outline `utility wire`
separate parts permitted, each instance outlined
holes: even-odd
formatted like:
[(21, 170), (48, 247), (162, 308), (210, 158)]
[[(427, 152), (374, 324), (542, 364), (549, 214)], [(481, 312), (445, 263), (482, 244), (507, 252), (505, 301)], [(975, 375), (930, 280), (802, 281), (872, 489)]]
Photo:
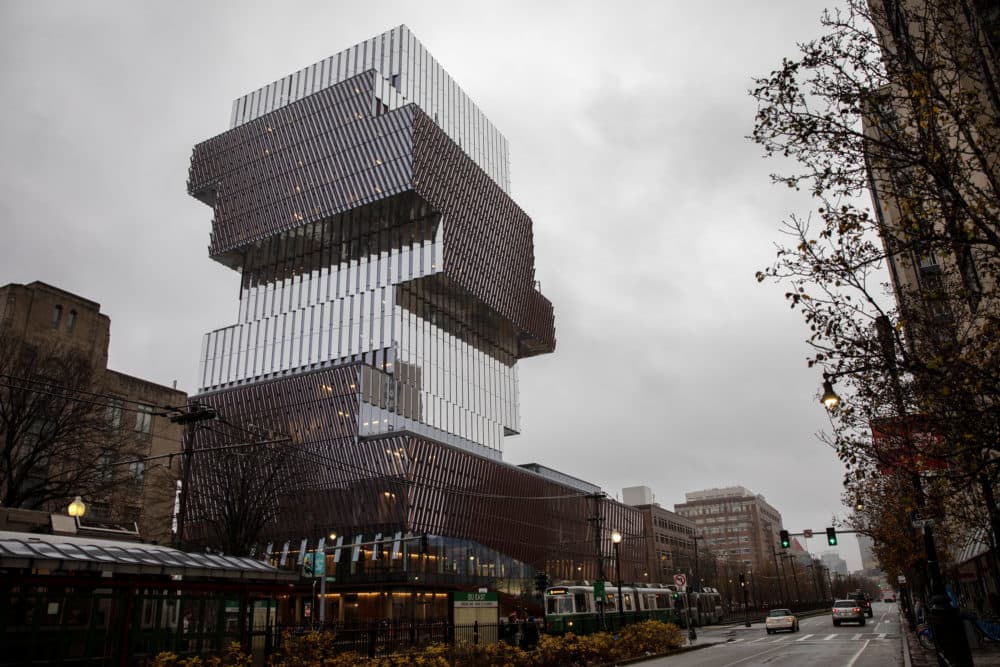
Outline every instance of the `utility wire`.
[[(12, 389), (20, 389), (80, 402), (92, 404), (101, 407), (115, 407), (131, 412), (139, 412), (141, 408), (157, 408), (166, 412), (152, 413), (156, 416), (169, 416), (168, 412), (181, 412), (184, 408), (171, 406), (157, 405), (147, 402), (130, 399), (112, 394), (89, 391), (81, 388), (64, 385), (53, 381), (17, 376), (6, 373), (0, 373), (0, 377), (34, 385), (41, 385), (51, 388), (64, 390), (76, 394), (107, 399), (107, 402), (101, 402), (72, 397), (59, 393), (2, 383), (0, 385)], [(123, 404), (133, 404), (141, 407), (139, 408), (129, 408)]]

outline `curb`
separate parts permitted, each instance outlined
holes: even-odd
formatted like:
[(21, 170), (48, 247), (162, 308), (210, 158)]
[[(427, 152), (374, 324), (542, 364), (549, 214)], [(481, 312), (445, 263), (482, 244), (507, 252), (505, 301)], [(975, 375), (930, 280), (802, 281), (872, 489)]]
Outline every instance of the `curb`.
[(663, 653), (649, 654), (626, 659), (610, 663), (605, 663), (597, 667), (616, 667), (635, 664), (647, 661), (699, 650), (727, 642), (709, 642), (703, 644), (682, 646)]

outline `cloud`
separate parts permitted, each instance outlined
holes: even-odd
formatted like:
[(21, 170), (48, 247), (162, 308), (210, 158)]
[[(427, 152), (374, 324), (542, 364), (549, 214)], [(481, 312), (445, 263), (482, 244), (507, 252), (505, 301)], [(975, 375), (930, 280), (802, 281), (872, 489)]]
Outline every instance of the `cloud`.
[(731, 5), (639, 2), (623, 6), (599, 2), (421, 3), (375, 1), (362, 5), (324, 2), (248, 3), (166, 2), (6, 3), (0, 23), (0, 82), (9, 106), (0, 131), (0, 283), (44, 280), (102, 303), (112, 322), (111, 364), (120, 370), (192, 392), (202, 333), (235, 321), (239, 276), (206, 257), (211, 210), (184, 194), (191, 146), (226, 129), (231, 101), (237, 96), (399, 23), (406, 23), (511, 141), (513, 196), (534, 219), (537, 276), (555, 308), (558, 342), (556, 354), (526, 360), (520, 367), (523, 433), (508, 440), (505, 458), (516, 463), (534, 460), (615, 489), (645, 483), (668, 508), (694, 489), (738, 483), (766, 495), (791, 526), (820, 528), (839, 507), (840, 464), (813, 437), (825, 422), (814, 396), (818, 377), (804, 366), (806, 329), (782, 301), (782, 289), (755, 283), (753, 272), (772, 261), (779, 222), (789, 211), (809, 209), (803, 197), (771, 186), (767, 174), (774, 169), (747, 140), (755, 108), (746, 94), (752, 76), (767, 72), (816, 32), (821, 2)]

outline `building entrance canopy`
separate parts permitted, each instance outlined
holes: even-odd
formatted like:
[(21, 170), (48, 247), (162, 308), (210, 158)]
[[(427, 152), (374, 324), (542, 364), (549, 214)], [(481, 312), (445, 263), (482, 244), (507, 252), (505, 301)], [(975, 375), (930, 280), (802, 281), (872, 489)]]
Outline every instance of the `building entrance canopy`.
[(87, 538), (0, 531), (0, 568), (21, 568), (81, 571), (96, 571), (115, 574), (165, 575), (188, 577), (208, 577), (225, 580), (282, 581), (289, 582), (297, 580), (297, 574), (282, 571), (258, 560), (207, 553), (190, 553), (163, 546)]

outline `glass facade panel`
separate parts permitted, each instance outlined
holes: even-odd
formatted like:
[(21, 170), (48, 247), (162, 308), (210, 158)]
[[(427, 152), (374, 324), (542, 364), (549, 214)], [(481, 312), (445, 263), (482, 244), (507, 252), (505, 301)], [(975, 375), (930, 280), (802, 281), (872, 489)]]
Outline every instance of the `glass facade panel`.
[[(403, 570), (490, 586), (502, 577), (515, 595), (541, 565), (554, 576), (591, 556), (594, 540), (585, 518), (593, 512), (583, 491), (530, 471), (500, 463), (504, 436), (518, 431), (518, 360), (555, 349), (553, 307), (535, 288), (532, 222), (508, 195), (506, 141), (404, 25), (243, 97), (234, 105), (234, 128), (195, 147), (188, 191), (214, 207), (210, 256), (242, 274), (236, 323), (206, 334), (201, 355), (202, 400), (235, 422), (289, 437), (297, 446), (280, 448), (286, 457), (259, 466), (273, 476), (272, 538), (333, 532), (345, 536), (344, 556), (330, 565), (375, 578)], [(194, 498), (195, 489), (223, 486), (226, 477), (200, 465), (201, 486), (192, 485), (193, 531), (214, 512), (211, 498)], [(430, 552), (414, 555), (409, 542), (393, 537), (391, 551), (361, 542), (399, 533), (432, 536)], [(641, 518), (605, 504), (606, 523), (634, 535), (641, 529)], [(223, 435), (199, 429), (196, 448), (224, 444)], [(537, 498), (552, 498), (526, 534), (526, 517), (537, 515)]]

